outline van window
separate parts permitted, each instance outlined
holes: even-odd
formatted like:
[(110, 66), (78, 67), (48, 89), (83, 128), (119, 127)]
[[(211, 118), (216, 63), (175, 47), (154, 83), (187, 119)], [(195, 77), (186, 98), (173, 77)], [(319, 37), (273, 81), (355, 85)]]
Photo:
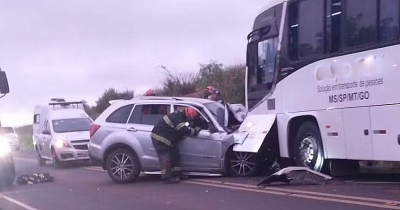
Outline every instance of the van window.
[(127, 105), (119, 108), (112, 113), (106, 120), (106, 122), (111, 123), (115, 123), (126, 124), (128, 120), (128, 118), (131, 113), (133, 106), (133, 104), (129, 105)]
[(56, 133), (76, 132), (83, 131), (89, 131), (92, 121), (88, 118), (71, 118), (73, 119), (68, 119), (52, 120), (53, 131)]
[(40, 123), (40, 115), (39, 114), (35, 114), (34, 117), (34, 124), (36, 124)]

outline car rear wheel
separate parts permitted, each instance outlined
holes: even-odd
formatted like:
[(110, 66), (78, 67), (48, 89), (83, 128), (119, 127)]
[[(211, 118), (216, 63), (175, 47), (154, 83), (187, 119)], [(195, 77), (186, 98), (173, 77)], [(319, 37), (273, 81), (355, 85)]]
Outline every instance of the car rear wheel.
[(140, 172), (140, 166), (139, 161), (137, 157), (134, 153), (129, 150), (125, 149), (117, 149), (112, 152), (107, 156), (106, 163), (106, 167), (108, 174), (112, 180), (118, 183), (128, 183), (132, 182), (139, 176)]
[(253, 176), (257, 174), (260, 168), (260, 160), (257, 154), (258, 153), (242, 152), (235, 152), (231, 150), (227, 158), (227, 168), (229, 175), (234, 176), (244, 177), (245, 176)]

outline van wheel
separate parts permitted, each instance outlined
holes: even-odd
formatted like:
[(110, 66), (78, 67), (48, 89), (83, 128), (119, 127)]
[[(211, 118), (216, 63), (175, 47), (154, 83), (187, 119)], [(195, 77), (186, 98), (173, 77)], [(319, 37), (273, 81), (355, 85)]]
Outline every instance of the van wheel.
[(57, 168), (61, 168), (62, 166), (62, 164), (59, 160), (54, 150), (55, 149), (51, 149), (52, 162), (54, 167)]
[(243, 177), (248, 176), (252, 176), (256, 175), (259, 171), (260, 167), (260, 160), (257, 154), (258, 153), (242, 152), (235, 152), (231, 150), (230, 150), (228, 155), (227, 158), (227, 171), (230, 176)]
[(39, 165), (42, 166), (46, 165), (46, 161), (47, 160), (43, 159), (38, 150), (36, 150), (37, 156), (37, 160)]
[(294, 151), (295, 151), (295, 161), (298, 166), (307, 167), (318, 172), (322, 172), (324, 161), (324, 154), (323, 150), (322, 139), (319, 128), (315, 123), (311, 122), (302, 123), (297, 132)]
[(114, 181), (118, 183), (128, 183), (132, 182), (139, 176), (140, 172), (140, 164), (136, 154), (126, 149), (117, 149), (112, 152), (107, 156), (106, 163), (106, 169), (110, 178)]

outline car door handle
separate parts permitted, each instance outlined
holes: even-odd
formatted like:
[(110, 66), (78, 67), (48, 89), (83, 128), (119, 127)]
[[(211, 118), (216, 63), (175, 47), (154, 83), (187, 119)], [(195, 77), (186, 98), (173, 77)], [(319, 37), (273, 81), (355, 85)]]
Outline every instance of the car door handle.
[(132, 127), (130, 128), (128, 128), (127, 131), (137, 132), (137, 129), (136, 129)]

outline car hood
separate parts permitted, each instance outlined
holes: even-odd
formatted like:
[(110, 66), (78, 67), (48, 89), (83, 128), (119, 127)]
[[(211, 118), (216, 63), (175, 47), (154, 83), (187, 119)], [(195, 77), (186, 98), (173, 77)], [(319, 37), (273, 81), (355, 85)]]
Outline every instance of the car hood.
[(237, 132), (230, 134), (232, 137), (234, 141), (234, 143), (238, 144), (242, 144), (245, 140), (249, 134), (248, 132)]

